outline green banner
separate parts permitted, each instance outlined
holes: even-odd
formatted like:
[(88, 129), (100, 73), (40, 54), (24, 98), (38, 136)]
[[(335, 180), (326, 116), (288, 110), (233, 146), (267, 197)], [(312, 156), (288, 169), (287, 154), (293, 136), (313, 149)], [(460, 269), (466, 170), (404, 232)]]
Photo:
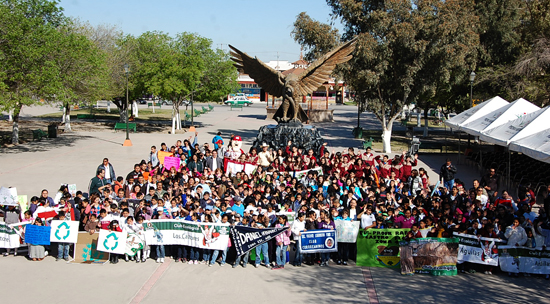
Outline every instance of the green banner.
[(410, 229), (376, 229), (372, 228), (367, 230), (360, 229), (357, 238), (357, 258), (356, 263), (358, 266), (373, 267), (384, 267), (395, 268), (399, 267), (400, 260), (399, 257), (399, 242), (403, 240)]
[(459, 238), (434, 238), (430, 237), (426, 238), (411, 239), (410, 241), (404, 241), (400, 243), (401, 274), (411, 275), (415, 273), (424, 274), (451, 276), (457, 275), (457, 269), (456, 265), (457, 261), (459, 242)]

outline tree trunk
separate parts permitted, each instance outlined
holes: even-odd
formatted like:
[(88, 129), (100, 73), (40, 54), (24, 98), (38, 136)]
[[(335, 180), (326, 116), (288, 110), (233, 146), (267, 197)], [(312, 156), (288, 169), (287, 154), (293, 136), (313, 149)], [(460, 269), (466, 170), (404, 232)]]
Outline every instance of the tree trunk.
[(425, 124), (423, 134), (423, 138), (428, 137), (428, 129), (429, 121), (428, 117), (429, 109), (427, 104), (426, 107), (424, 109), (424, 116)]
[(120, 120), (120, 122), (124, 122), (125, 124), (126, 120), (126, 115), (127, 111), (122, 108), (119, 108)]
[(18, 126), (19, 121), (20, 113), (22, 106), (19, 102), (13, 112), (13, 123), (12, 140), (12, 144), (16, 145), (19, 144), (19, 124)]
[(8, 115), (8, 121), (11, 122), (13, 121), (13, 110), (9, 110)]
[(64, 108), (64, 123), (65, 123), (64, 127), (64, 131), (67, 132), (72, 132), (72, 131), (70, 123), (70, 105), (71, 104), (67, 103)]
[(62, 119), (62, 123), (65, 123), (66, 121), (66, 108), (64, 103), (63, 105), (63, 110)]
[(392, 130), (392, 126), (390, 123), (389, 126), (385, 126), (383, 129), (382, 137), (383, 145), (383, 153), (391, 153), (391, 140)]

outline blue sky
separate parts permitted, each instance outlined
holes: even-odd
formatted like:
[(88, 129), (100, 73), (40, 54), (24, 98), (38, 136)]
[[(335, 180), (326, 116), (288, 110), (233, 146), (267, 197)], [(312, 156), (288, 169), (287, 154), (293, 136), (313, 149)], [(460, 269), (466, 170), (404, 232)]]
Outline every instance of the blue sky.
[(330, 10), (324, 0), (233, 0), (229, 1), (215, 0), (182, 1), (162, 0), (153, 1), (137, 0), (130, 1), (114, 0), (60, 0), (60, 6), (64, 8), (66, 15), (89, 21), (92, 25), (105, 24), (117, 25), (123, 32), (138, 36), (143, 32), (156, 30), (166, 32), (172, 35), (181, 32), (194, 32), (213, 41), (213, 46), (217, 48), (223, 44), (223, 49), (228, 50), (228, 43), (253, 56), (258, 56), (262, 61), (276, 60), (278, 51), (280, 60), (296, 61), (299, 57), (301, 47), (294, 42), (290, 35), (293, 23), (300, 12), (305, 11), (314, 19), (328, 24)]

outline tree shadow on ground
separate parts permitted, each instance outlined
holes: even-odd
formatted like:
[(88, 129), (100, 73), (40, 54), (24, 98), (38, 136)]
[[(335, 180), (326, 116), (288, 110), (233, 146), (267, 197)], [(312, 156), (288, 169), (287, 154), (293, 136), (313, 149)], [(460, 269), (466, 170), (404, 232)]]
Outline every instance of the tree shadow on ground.
[(92, 136), (81, 135), (76, 133), (67, 133), (52, 139), (48, 138), (43, 138), (42, 140), (29, 142), (15, 146), (9, 148), (5, 147), (0, 148), (0, 154), (10, 154), (28, 152), (42, 152), (47, 151), (58, 148), (65, 147), (72, 147), (76, 145), (80, 140), (86, 139), (93, 138)]
[(266, 124), (269, 124), (269, 122), (276, 123), (275, 121), (271, 120), (266, 120), (266, 119), (267, 117), (267, 115), (261, 115), (263, 114), (258, 115), (250, 114), (245, 114), (243, 115), (238, 115), (239, 118), (249, 118), (261, 120), (265, 120), (267, 121), (266, 122)]

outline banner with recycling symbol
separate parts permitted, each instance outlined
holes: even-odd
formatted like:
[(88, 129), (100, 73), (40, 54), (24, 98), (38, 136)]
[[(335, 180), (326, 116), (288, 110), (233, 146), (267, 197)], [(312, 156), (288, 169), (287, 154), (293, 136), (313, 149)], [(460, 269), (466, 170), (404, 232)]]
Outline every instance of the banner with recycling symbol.
[(113, 253), (118, 254), (124, 254), (126, 249), (127, 237), (127, 232), (124, 231), (122, 232), (111, 231), (102, 229), (99, 233), (98, 243), (97, 246), (97, 250), (105, 252)]
[(50, 242), (67, 243), (77, 243), (78, 235), (79, 222), (75, 221), (53, 220), (51, 223), (51, 227)]

